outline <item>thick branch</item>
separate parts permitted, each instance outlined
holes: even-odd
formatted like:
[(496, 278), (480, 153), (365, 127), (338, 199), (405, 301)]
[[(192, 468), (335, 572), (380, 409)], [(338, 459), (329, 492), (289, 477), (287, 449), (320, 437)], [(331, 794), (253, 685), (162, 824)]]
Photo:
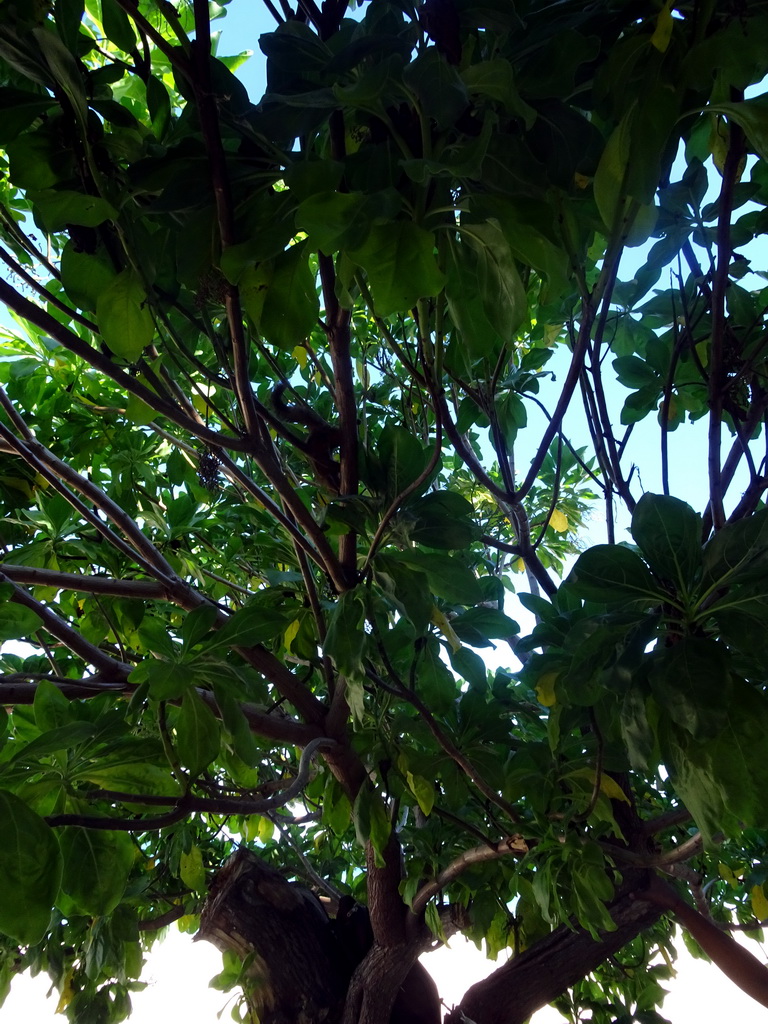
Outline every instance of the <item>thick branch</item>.
[(163, 599), (170, 600), (167, 590), (161, 583), (145, 580), (124, 580), (101, 576), (96, 576), (4, 563), (0, 563), (3, 572), (8, 579), (23, 585), (54, 587), (64, 590), (142, 600)]
[(132, 670), (133, 666), (118, 661), (89, 642), (49, 608), (39, 602), (14, 583), (0, 571), (0, 582), (8, 583), (14, 589), (10, 600), (34, 611), (42, 621), (43, 627), (54, 637), (89, 664), (93, 665), (108, 682), (123, 682)]
[(686, 903), (676, 892), (657, 877), (653, 875), (649, 887), (637, 895), (642, 899), (673, 914), (720, 970), (745, 992), (763, 1006), (768, 1008), (768, 967), (735, 941), (732, 937)]
[(446, 1019), (446, 1024), (460, 1024), (467, 1018), (478, 1024), (524, 1024), (535, 1011), (548, 1004), (595, 969), (608, 958), (657, 921), (661, 913), (659, 908), (637, 900), (632, 894), (626, 892), (609, 908), (617, 930), (602, 935), (598, 942), (583, 928), (562, 926), (467, 991), (460, 1004)]

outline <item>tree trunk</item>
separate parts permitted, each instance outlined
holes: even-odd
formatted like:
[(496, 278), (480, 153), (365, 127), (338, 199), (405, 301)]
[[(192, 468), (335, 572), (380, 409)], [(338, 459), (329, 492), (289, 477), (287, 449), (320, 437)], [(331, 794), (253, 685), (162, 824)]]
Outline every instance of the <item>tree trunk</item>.
[(245, 963), (243, 986), (249, 1006), (262, 1024), (329, 1024), (340, 1019), (347, 987), (342, 958), (337, 952), (337, 944), (329, 919), (320, 903), (312, 893), (298, 885), (290, 883), (279, 873), (262, 862), (251, 852), (241, 848), (223, 866), (216, 879), (202, 912), (200, 929), (196, 938), (209, 940), (221, 951), (233, 950)]
[[(311, 892), (292, 882), (242, 848), (222, 866), (203, 909), (198, 937), (210, 941), (220, 949), (234, 951), (244, 963), (243, 986), (250, 1009), (263, 1024), (439, 1024), (439, 1001), (434, 983), (418, 960), (419, 944), (404, 942), (387, 948), (374, 943), (365, 908), (358, 908), (354, 925), (330, 920), (319, 900)], [(643, 884), (639, 876), (627, 880), (610, 910), (617, 927), (596, 940), (583, 928), (560, 927), (467, 991), (458, 1007), (450, 1013), (445, 1024), (523, 1024), (538, 1009), (555, 999), (659, 919), (661, 909), (629, 895)]]

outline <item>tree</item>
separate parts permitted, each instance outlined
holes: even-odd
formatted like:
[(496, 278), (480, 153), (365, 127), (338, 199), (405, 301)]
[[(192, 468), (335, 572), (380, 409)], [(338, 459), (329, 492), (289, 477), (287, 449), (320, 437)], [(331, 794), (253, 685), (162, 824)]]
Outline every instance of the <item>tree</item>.
[[(0, 5), (2, 195), (0, 296), (8, 311), (0, 370), (0, 500), (3, 504), (0, 639), (15, 641), (0, 656), (4, 717), (0, 770), (1, 988), (25, 967), (48, 971), (73, 1022), (123, 1021), (151, 938), (175, 918), (226, 949), (221, 986), (245, 984), (236, 1019), (379, 1023), (434, 1020), (436, 1002), (414, 965), (418, 954), (457, 930), (515, 958), (467, 994), (451, 1019), (516, 1024), (551, 1000), (572, 1020), (655, 1022), (671, 956), (671, 911), (715, 960), (761, 999), (761, 966), (733, 955), (728, 929), (758, 934), (767, 915), (767, 518), (765, 276), (742, 250), (766, 231), (768, 108), (752, 87), (768, 72), (767, 5), (645, 4), (374, 0), (348, 11), (346, 0), (263, 0), (276, 26), (258, 42), (267, 59), (267, 94), (255, 105), (234, 73), (245, 56), (217, 57), (215, 23), (228, 9), (207, 0), (4, 0)], [(677, 433), (708, 492), (699, 512), (688, 504), (690, 477), (671, 467)], [(632, 433), (660, 451), (660, 469), (634, 467)], [(604, 509), (608, 543), (583, 547), (589, 514)], [(508, 611), (536, 617), (526, 636)]]

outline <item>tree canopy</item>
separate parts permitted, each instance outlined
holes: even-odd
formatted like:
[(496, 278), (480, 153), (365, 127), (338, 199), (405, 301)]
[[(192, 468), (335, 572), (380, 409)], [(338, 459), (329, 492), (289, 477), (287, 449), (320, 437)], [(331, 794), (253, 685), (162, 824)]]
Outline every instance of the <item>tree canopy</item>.
[[(718, 937), (739, 928), (757, 936), (768, 915), (768, 520), (766, 268), (768, 121), (768, 3), (502, 0), (263, 0), (275, 29), (241, 43), (266, 57), (267, 92), (250, 97), (236, 74), (248, 54), (219, 53), (219, 29), (242, 0), (0, 0), (0, 302), (0, 544), (0, 698), (0, 994), (23, 968), (49, 972), (70, 1021), (99, 1024), (126, 1019), (148, 945), (174, 919), (194, 933), (212, 883), (234, 848), (255, 850), (254, 871), (304, 883), (339, 921), (349, 897), (369, 907), (371, 951), (341, 979), (342, 1001), (300, 1019), (386, 1024), (398, 989), (419, 953), (458, 931), (513, 959), (465, 996), (453, 1019), (517, 1024), (552, 1000), (570, 1021), (655, 1023), (673, 956), (671, 910), (720, 964)], [(282, 970), (263, 947), (244, 948), (232, 927), (219, 986), (246, 984), (234, 1019), (283, 1020), (264, 994)]]

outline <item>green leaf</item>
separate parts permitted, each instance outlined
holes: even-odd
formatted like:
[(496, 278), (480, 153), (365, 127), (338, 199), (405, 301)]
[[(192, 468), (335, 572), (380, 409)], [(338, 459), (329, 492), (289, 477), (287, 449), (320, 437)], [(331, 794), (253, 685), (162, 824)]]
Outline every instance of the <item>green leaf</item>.
[(52, 96), (48, 97), (36, 93), (10, 87), (2, 87), (0, 91), (0, 145), (6, 147), (26, 129), (39, 117), (47, 112), (56, 102)]
[(71, 703), (58, 687), (48, 680), (43, 679), (38, 682), (35, 692), (33, 705), (36, 725), (44, 733), (68, 725), (74, 717)]
[(631, 686), (625, 691), (620, 710), (620, 728), (631, 766), (637, 770), (647, 770), (651, 762), (655, 746), (656, 738), (648, 718), (646, 694), (637, 686)]
[(470, 636), (477, 634), (487, 639), (495, 638), (502, 639), (509, 639), (520, 632), (520, 628), (517, 622), (498, 610), (490, 608), (480, 607), (470, 609), (451, 620), (451, 626), (460, 638), (472, 643)]
[(425, 631), (430, 620), (434, 603), (428, 587), (426, 574), (410, 569), (379, 551), (373, 563), (377, 582), (389, 599), (395, 602), (398, 609), (412, 624), (416, 633), (420, 634)]
[(225, 728), (230, 735), (233, 748), (238, 757), (248, 766), (255, 766), (261, 758), (261, 752), (240, 704), (224, 685), (213, 679), (212, 686)]
[(322, 819), (336, 836), (342, 836), (346, 831), (352, 819), (352, 810), (350, 802), (337, 779), (329, 771), (322, 801)]
[(185, 650), (190, 650), (210, 632), (220, 612), (216, 606), (211, 604), (203, 604), (187, 614), (181, 627), (181, 636)]
[(461, 234), (475, 250), (477, 260), (476, 273), (484, 312), (490, 324), (500, 337), (509, 341), (528, 315), (527, 297), (508, 242), (497, 221), (491, 220), (482, 224), (466, 224), (462, 221)]
[(416, 798), (419, 807), (425, 816), (429, 816), (434, 805), (435, 795), (435, 784), (429, 781), (421, 775), (416, 775), (409, 771), (406, 771), (406, 776), (408, 787)]
[(637, 389), (648, 386), (658, 388), (660, 384), (659, 372), (647, 362), (636, 356), (621, 356), (613, 360), (613, 365), (620, 383), (630, 388)]
[(424, 552), (416, 550), (409, 550), (390, 556), (426, 574), (433, 594), (453, 604), (469, 606), (479, 603), (482, 599), (482, 592), (476, 576), (461, 559), (455, 556)]
[(168, 92), (163, 83), (153, 75), (149, 75), (146, 85), (147, 97), (147, 107), (150, 117), (154, 134), (158, 139), (162, 140), (171, 121), (171, 108)]
[[(333, 191), (314, 194), (300, 203), (296, 216), (297, 226), (307, 232), (312, 245), (327, 255), (331, 255), (341, 249), (354, 249), (363, 245), (371, 229), (374, 218), (381, 208), (381, 204), (376, 205), (369, 196), (359, 192), (343, 193)], [(396, 206), (391, 213), (396, 216)]]
[(448, 240), (446, 256), (446, 276), (445, 295), (451, 318), (461, 337), (461, 341), (473, 359), (488, 358), (501, 349), (503, 338), (493, 326), (480, 293), (478, 274), (478, 256), (476, 250), (451, 235)]
[(79, 912), (94, 916), (109, 915), (120, 902), (125, 891), (130, 870), (137, 854), (136, 848), (128, 833), (73, 827), (65, 827), (60, 834), (60, 843), (63, 860), (62, 890), (74, 903)]
[(527, 426), (527, 414), (525, 406), (520, 396), (512, 392), (507, 392), (496, 399), (495, 408), (495, 413), (502, 436), (509, 449), (513, 448), (519, 431)]
[(651, 568), (659, 578), (673, 580), (685, 591), (690, 589), (701, 562), (701, 518), (688, 504), (674, 497), (645, 493), (637, 504), (632, 519), (632, 535)]
[(417, 520), (411, 528), (411, 540), (427, 547), (452, 550), (464, 549), (480, 537), (481, 531), (474, 519), (474, 508), (462, 495), (446, 490), (433, 490), (420, 498), (409, 502), (407, 512)]
[(68, 224), (95, 227), (109, 220), (117, 220), (118, 213), (114, 206), (101, 197), (73, 191), (48, 189), (36, 191), (30, 190), (27, 195), (34, 205), (44, 228), (50, 232), (62, 229)]
[(253, 603), (243, 608), (230, 617), (225, 624), (206, 645), (206, 651), (224, 647), (249, 647), (259, 645), (280, 635), (290, 622), (290, 612), (276, 608), (270, 608), (258, 603)]
[(642, 601), (647, 604), (663, 600), (664, 593), (655, 582), (646, 565), (636, 553), (619, 545), (596, 545), (582, 554), (577, 561), (567, 581), (569, 589), (584, 600), (608, 604)]
[(366, 271), (376, 313), (383, 318), (398, 312), (405, 312), (412, 308), (420, 298), (436, 296), (444, 285), (444, 276), (438, 268), (434, 252), (435, 242), (433, 234), (410, 221), (397, 221), (373, 226), (363, 246), (349, 251), (349, 257)]
[(117, 276), (106, 253), (98, 251), (94, 254), (80, 252), (71, 240), (65, 246), (62, 253), (60, 265), (62, 284), (70, 300), (86, 311), (94, 311), (100, 295)]
[(521, 99), (514, 82), (514, 74), (510, 61), (499, 58), (472, 63), (461, 71), (461, 77), (469, 92), (490, 97), (502, 103), (508, 112), (523, 117), (526, 129), (530, 130), (537, 116), (535, 109)]
[(457, 69), (446, 60), (435, 47), (430, 46), (403, 70), (403, 80), (406, 86), (414, 92), (424, 112), (434, 119), (440, 128), (450, 127), (468, 106), (469, 98), (466, 86), (462, 80)]
[(85, 126), (87, 119), (87, 101), (84, 82), (77, 60), (55, 33), (48, 31), (47, 27), (40, 26), (32, 29), (33, 44), (37, 47), (42, 58), (48, 66), (51, 76), (66, 96), (81, 126)]
[(315, 276), (308, 263), (308, 251), (306, 246), (299, 244), (290, 247), (273, 260), (271, 277), (257, 326), (260, 331), (269, 342), (290, 352), (309, 335), (316, 323), (319, 315), (319, 302), (317, 294)]
[(2, 891), (0, 902), (0, 931), (23, 945), (30, 945), (41, 941), (48, 928), (52, 910), (60, 885), (62, 870), (62, 858), (58, 839), (51, 828), (19, 798), (5, 790), (0, 790), (0, 884)]
[(709, 104), (705, 110), (714, 113), (719, 113), (736, 122), (744, 131), (755, 152), (764, 160), (768, 160), (768, 98), (765, 95), (737, 102), (722, 102)]
[(2, 606), (2, 611), (0, 615), (0, 641), (20, 639), (31, 636), (40, 628), (42, 621), (36, 612), (32, 609), (15, 603), (5, 602)]
[(105, 34), (109, 40), (126, 53), (130, 53), (136, 48), (136, 38), (128, 16), (122, 8), (118, 5), (117, 0), (101, 0), (102, 24)]
[(46, 125), (26, 133), (8, 143), (7, 148), (11, 178), (19, 188), (34, 189), (48, 189), (69, 176), (71, 169), (71, 153), (67, 152), (61, 139)]
[(362, 672), (362, 656), (365, 639), (365, 634), (362, 626), (364, 609), (362, 594), (357, 589), (341, 594), (329, 618), (328, 628), (323, 646), (324, 653), (332, 659), (338, 671), (345, 676), (359, 676)]
[(595, 201), (599, 212), (609, 231), (613, 229), (617, 218), (623, 211), (626, 189), (625, 179), (630, 155), (630, 132), (634, 109), (630, 109), (624, 115), (616, 128), (609, 137), (595, 174), (593, 184)]
[(697, 740), (687, 732), (670, 726), (664, 739), (666, 760), (670, 766), (675, 787), (708, 843), (719, 833), (737, 836), (744, 826), (764, 828), (768, 825), (768, 762), (764, 756), (764, 737), (768, 728), (768, 699), (746, 683), (740, 681), (734, 685), (731, 701), (725, 707), (726, 724), (718, 735), (705, 741)]
[(392, 500), (399, 495), (420, 476), (429, 462), (432, 453), (424, 448), (412, 432), (401, 427), (388, 423), (382, 431), (377, 448), (377, 454), (385, 473), (387, 497)]
[(434, 712), (446, 714), (454, 705), (459, 692), (459, 684), (443, 660), (441, 654), (441, 647), (436, 637), (429, 636), (421, 657), (417, 664), (416, 691)]
[(141, 281), (132, 270), (126, 269), (119, 274), (99, 293), (96, 305), (96, 316), (104, 341), (115, 354), (131, 362), (138, 360), (146, 346), (151, 342), (154, 335), (154, 321), (150, 310), (146, 304), (147, 294)]
[(469, 648), (463, 646), (458, 650), (449, 652), (451, 664), (455, 671), (470, 684), (471, 689), (484, 693), (488, 688), (488, 675), (486, 666), (481, 657)]
[[(169, 797), (174, 798), (179, 795), (179, 786), (169, 767), (150, 764), (131, 764), (103, 765), (97, 761), (92, 764), (84, 766), (78, 773), (78, 778), (91, 782), (100, 788), (113, 791)], [(140, 804), (130, 803), (131, 813), (135, 813)], [(152, 806), (151, 811), (157, 813), (157, 808)]]
[(360, 789), (354, 803), (353, 814), (357, 841), (363, 847), (370, 841), (374, 854), (374, 860), (377, 867), (385, 867), (384, 853), (390, 837), (392, 826), (388, 810), (381, 796), (370, 784), (364, 784)]
[(25, 745), (14, 754), (12, 761), (22, 763), (31, 763), (42, 755), (58, 751), (75, 748), (92, 739), (97, 728), (92, 723), (80, 721), (71, 722), (49, 730)]
[(180, 661), (167, 661), (156, 658), (146, 658), (129, 674), (129, 681), (136, 685), (148, 683), (151, 697), (155, 700), (174, 700), (182, 697), (193, 683), (189, 666)]
[(748, 517), (725, 525), (706, 545), (703, 556), (703, 567), (707, 579), (714, 583), (741, 583), (764, 580), (768, 571), (768, 509), (761, 509)]
[(177, 750), (181, 763), (194, 775), (198, 774), (214, 761), (219, 752), (221, 738), (220, 725), (213, 713), (194, 689), (188, 689), (183, 696), (181, 707), (176, 723), (177, 741)]
[(723, 645), (713, 640), (694, 637), (682, 637), (674, 646), (654, 651), (649, 677), (653, 694), (657, 702), (676, 724), (702, 740), (716, 736), (725, 725), (727, 708), (731, 700), (732, 680), (727, 650)]

